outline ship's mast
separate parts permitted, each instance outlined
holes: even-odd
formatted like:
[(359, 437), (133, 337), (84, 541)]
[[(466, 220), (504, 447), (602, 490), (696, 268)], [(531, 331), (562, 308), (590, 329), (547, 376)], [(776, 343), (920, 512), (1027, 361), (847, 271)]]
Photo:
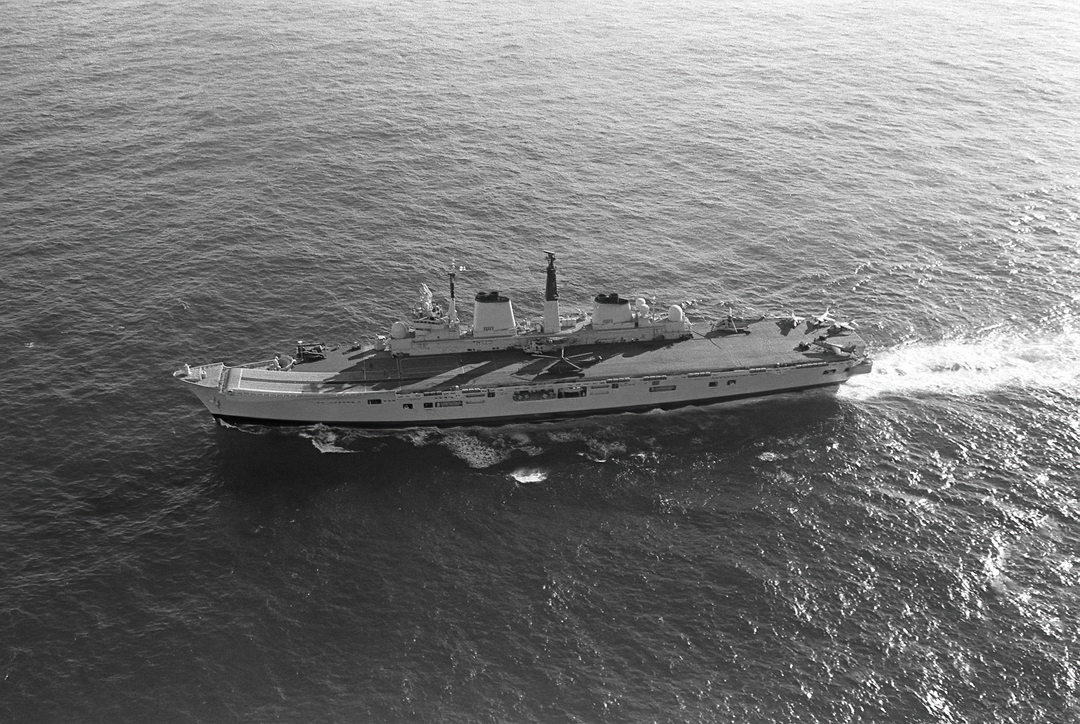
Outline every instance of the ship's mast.
[(457, 324), (459, 321), (456, 310), (455, 285), (455, 277), (457, 269), (456, 260), (452, 260), (449, 272), (449, 292), (448, 315), (448, 319), (451, 324)]
[(543, 320), (543, 333), (548, 334), (558, 333), (561, 329), (559, 319), (559, 307), (555, 261), (556, 257), (554, 252), (544, 251), (548, 258), (548, 264), (546, 272), (546, 289)]

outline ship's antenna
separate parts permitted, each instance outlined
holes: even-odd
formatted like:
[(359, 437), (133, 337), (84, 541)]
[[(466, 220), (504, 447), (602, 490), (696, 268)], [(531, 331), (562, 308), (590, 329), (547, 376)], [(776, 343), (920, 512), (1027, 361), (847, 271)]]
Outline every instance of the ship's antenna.
[(456, 259), (452, 257), (449, 273), (449, 294), (448, 317), (449, 321), (454, 324), (459, 322), (456, 310), (455, 281), (455, 276), (458, 271), (465, 271), (465, 267), (459, 267), (456, 263)]

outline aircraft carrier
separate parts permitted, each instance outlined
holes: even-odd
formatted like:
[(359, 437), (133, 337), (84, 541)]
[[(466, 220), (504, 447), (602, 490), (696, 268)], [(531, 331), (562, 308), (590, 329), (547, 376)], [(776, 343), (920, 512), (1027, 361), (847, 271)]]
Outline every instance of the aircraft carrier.
[(657, 312), (641, 297), (633, 301), (612, 293), (596, 295), (591, 315), (564, 316), (560, 313), (555, 253), (546, 252), (548, 260), (543, 319), (518, 322), (510, 299), (496, 290), (476, 293), (472, 326), (458, 320), (454, 266), (449, 273), (450, 293), (447, 308), (434, 304), (430, 290), (424, 285), (419, 306), (370, 345), (334, 348), (321, 344), (297, 343), (296, 356), (241, 364), (185, 365), (173, 375), (195, 393), (217, 420), (234, 423), (400, 427), (494, 424), (706, 404), (818, 388), (835, 388), (852, 376), (869, 372), (873, 365), (855, 325), (836, 321), (829, 315), (738, 318), (730, 314), (710, 322), (691, 323), (680, 304)]

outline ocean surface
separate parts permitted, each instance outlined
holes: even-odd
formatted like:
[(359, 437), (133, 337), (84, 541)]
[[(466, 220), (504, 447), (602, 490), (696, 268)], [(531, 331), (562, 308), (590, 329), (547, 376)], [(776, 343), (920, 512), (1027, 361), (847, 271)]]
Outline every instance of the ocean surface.
[[(1080, 4), (1073, 1), (700, 1), (0, 0), (0, 722), (1080, 722)], [(512, 296), (520, 318), (542, 311), (544, 248), (559, 252), (562, 304), (571, 310), (602, 291), (684, 303), (695, 320), (740, 310), (854, 319), (871, 345), (877, 369), (834, 394), (814, 392), (726, 406), (531, 425), (371, 433), (340, 428), (222, 428), (170, 374), (184, 363), (262, 360), (303, 340), (350, 343), (385, 331), (428, 283), (441, 299), (450, 260), (462, 265), (460, 295), (496, 288)]]

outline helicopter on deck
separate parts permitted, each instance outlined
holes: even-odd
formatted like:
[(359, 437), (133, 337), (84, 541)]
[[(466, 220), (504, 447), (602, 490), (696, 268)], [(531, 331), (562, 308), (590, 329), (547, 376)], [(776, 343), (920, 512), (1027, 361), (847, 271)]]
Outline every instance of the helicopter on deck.
[(552, 364), (546, 368), (546, 373), (557, 376), (574, 375), (579, 375), (583, 373), (585, 368), (603, 360), (603, 356), (588, 352), (568, 356), (566, 352), (569, 342), (562, 340), (549, 339), (542, 342), (534, 339), (525, 345), (524, 350), (527, 354), (537, 358), (555, 360)]
[(731, 308), (729, 307), (727, 315), (715, 321), (711, 325), (711, 331), (729, 334), (734, 333), (749, 334), (748, 325), (763, 318), (764, 317), (749, 318), (735, 317)]

